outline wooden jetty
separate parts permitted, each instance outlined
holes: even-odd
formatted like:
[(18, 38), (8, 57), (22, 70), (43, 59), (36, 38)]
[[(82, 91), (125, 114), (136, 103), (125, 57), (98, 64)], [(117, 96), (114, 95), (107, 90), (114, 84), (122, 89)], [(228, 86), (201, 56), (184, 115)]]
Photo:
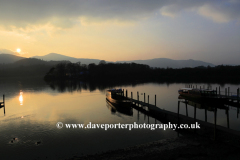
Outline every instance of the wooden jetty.
[(4, 108), (4, 115), (5, 113), (5, 95), (3, 95), (3, 102), (0, 102), (0, 108)]
[(1, 108), (5, 106), (5, 95), (3, 95), (3, 102), (0, 102), (0, 108)]
[[(227, 99), (227, 101), (229, 101), (234, 102), (231, 104), (235, 103), (239, 103), (240, 101), (240, 91), (238, 87), (237, 92), (233, 93), (235, 92), (230, 92), (230, 87), (225, 88), (225, 90), (223, 91), (221, 91), (221, 86), (215, 88), (217, 89), (212, 89), (212, 86), (207, 86), (206, 90), (212, 90), (216, 93), (214, 95), (210, 95), (220, 99)], [(193, 85), (191, 84), (187, 84), (186, 86), (185, 84), (185, 87), (190, 88), (203, 90), (203, 91), (205, 90), (205, 86), (203, 84), (203, 88), (202, 86)]]
[[(154, 105), (149, 103), (149, 94), (147, 97), (148, 99), (146, 103), (145, 98), (145, 92), (144, 95), (144, 100), (142, 101), (139, 100), (139, 92), (137, 92), (137, 99), (133, 99), (133, 95), (131, 91), (131, 97), (127, 97), (128, 93), (126, 89), (126, 93), (124, 96), (124, 91), (122, 96), (132, 101), (132, 107), (142, 112), (147, 113), (154, 116), (155, 118), (162, 119), (162, 122), (169, 122), (177, 124), (188, 124), (190, 125), (197, 122), (200, 124), (201, 128), (198, 132), (202, 132), (202, 130), (208, 130), (206, 131), (212, 130), (214, 134), (214, 139), (215, 139), (217, 131), (220, 131), (226, 134), (229, 134), (234, 135), (239, 137), (240, 136), (240, 132), (235, 130), (229, 129), (229, 118), (227, 113), (228, 128), (221, 126), (217, 125), (217, 107), (214, 107), (214, 124), (207, 122), (205, 117), (205, 121), (199, 120), (196, 117), (196, 105), (194, 105), (194, 117), (192, 118), (188, 116), (188, 114), (187, 110), (186, 110), (186, 115), (182, 115), (179, 113), (180, 111), (180, 105), (181, 101), (178, 101), (178, 109), (178, 113), (173, 112), (162, 109), (156, 106), (156, 94), (155, 97), (155, 103)], [(193, 129), (194, 132), (196, 132), (196, 129)], [(187, 109), (187, 103), (186, 105), (186, 109)]]

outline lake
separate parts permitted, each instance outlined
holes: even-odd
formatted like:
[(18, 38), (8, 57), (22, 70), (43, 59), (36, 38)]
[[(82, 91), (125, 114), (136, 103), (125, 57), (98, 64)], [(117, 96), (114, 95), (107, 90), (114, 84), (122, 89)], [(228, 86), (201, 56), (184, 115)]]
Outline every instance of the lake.
[[(96, 124), (134, 124), (135, 121), (138, 124), (152, 124), (156, 123), (161, 124), (161, 122), (134, 109), (126, 112), (122, 112), (114, 109), (106, 102), (106, 89), (117, 88), (128, 89), (128, 96), (132, 91), (134, 99), (137, 99), (137, 92), (139, 92), (139, 98), (143, 101), (143, 93), (149, 96), (149, 100), (151, 104), (155, 104), (155, 93), (157, 98), (156, 104), (159, 108), (174, 112), (177, 112), (178, 98), (178, 89), (184, 87), (186, 83), (157, 83), (111, 84), (100, 85), (81, 82), (70, 82), (54, 83), (48, 84), (41, 80), (37, 79), (29, 80), (22, 79), (18, 80), (0, 80), (0, 96), (5, 95), (5, 100), (6, 106), (4, 115), (4, 108), (0, 108), (0, 147), (1, 159), (61, 159), (113, 150), (168, 138), (173, 138), (179, 136), (177, 132), (171, 129), (164, 130), (160, 129), (153, 130), (147, 129), (134, 129), (130, 130), (126, 128), (105, 130), (100, 128), (91, 129), (81, 128), (57, 128), (56, 123), (61, 122), (65, 124)], [(238, 117), (239, 109), (233, 106), (227, 105), (230, 123), (229, 128), (236, 130), (240, 130), (240, 121)], [(227, 115), (225, 109), (218, 109), (217, 114), (217, 124), (222, 126), (227, 127)], [(211, 85), (213, 89), (220, 86), (223, 92), (227, 87), (231, 87), (231, 92), (235, 92), (240, 85), (234, 84), (227, 84), (223, 85), (215, 84), (193, 84), (206, 87)], [(205, 120), (205, 110), (200, 107), (197, 110), (197, 119)], [(208, 109), (207, 114), (207, 122), (214, 123), (214, 112)], [(194, 107), (188, 106), (188, 116), (194, 117)], [(180, 107), (180, 114), (186, 115), (186, 111), (184, 107)]]

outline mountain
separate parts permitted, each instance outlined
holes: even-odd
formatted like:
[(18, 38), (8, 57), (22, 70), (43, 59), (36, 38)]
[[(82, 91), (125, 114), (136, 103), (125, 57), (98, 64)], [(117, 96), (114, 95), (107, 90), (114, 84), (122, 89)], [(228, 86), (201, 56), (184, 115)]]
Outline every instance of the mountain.
[(87, 65), (91, 63), (93, 63), (98, 64), (101, 60), (96, 59), (92, 59), (76, 58), (67, 56), (55, 53), (52, 53), (48, 54), (44, 56), (35, 56), (30, 58), (35, 58), (47, 61), (55, 60), (53, 61), (62, 61), (64, 60), (72, 62), (72, 63), (81, 62), (81, 64), (87, 64)]
[(124, 61), (118, 61), (115, 63), (132, 63), (132, 62), (140, 64), (145, 64), (150, 66), (150, 67), (167, 68), (184, 68), (189, 67), (193, 68), (199, 66), (205, 66), (205, 67), (209, 66), (214, 67), (215, 65), (213, 64), (201, 61), (193, 60), (192, 59), (186, 60), (175, 60), (164, 58), (155, 58), (157, 59), (142, 60)]
[(4, 53), (0, 54), (0, 64), (4, 64), (13, 63), (19, 60), (24, 59), (24, 57), (21, 57), (9, 54), (2, 54)]
[[(188, 60), (175, 60), (164, 58), (155, 58), (157, 59), (142, 60), (124, 61), (118, 61), (115, 63), (131, 63), (133, 62), (139, 64), (145, 64), (150, 66), (151, 67), (168, 68), (166, 67), (173, 68), (180, 68), (191, 67), (193, 68), (199, 66), (205, 66), (205, 67), (209, 66), (213, 67), (216, 65), (209, 63), (190, 59)], [(81, 62), (81, 64), (87, 64), (93, 63), (97, 64), (101, 61), (98, 59), (91, 59), (75, 58), (59, 54), (55, 53), (51, 53), (44, 56), (35, 56), (31, 58), (35, 58), (40, 59), (47, 61), (53, 60), (57, 61), (66, 60), (72, 62), (72, 63)]]
[(15, 66), (26, 66), (41, 65), (49, 65), (53, 66), (59, 63), (70, 63), (70, 61), (46, 61), (35, 58), (26, 58), (22, 59), (13, 63), (12, 65)]

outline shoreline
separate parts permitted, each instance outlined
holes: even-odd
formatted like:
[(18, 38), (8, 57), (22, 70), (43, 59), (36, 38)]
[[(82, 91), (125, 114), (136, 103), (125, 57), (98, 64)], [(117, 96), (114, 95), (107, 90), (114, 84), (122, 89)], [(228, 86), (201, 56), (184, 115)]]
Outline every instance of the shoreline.
[(229, 135), (226, 138), (223, 133), (223, 135), (219, 135), (217, 141), (204, 136), (191, 133), (184, 136), (180, 136), (176, 138), (166, 139), (161, 140), (139, 145), (134, 146), (121, 149), (107, 151), (107, 152), (89, 155), (78, 157), (73, 157), (68, 160), (88, 160), (101, 159), (105, 160), (118, 159), (124, 160), (131, 159), (148, 159), (153, 160), (162, 159), (160, 160), (175, 159), (183, 160), (190, 159), (197, 159), (195, 160), (202, 159), (239, 159), (240, 155), (239, 148), (240, 150), (240, 137), (237, 137)]

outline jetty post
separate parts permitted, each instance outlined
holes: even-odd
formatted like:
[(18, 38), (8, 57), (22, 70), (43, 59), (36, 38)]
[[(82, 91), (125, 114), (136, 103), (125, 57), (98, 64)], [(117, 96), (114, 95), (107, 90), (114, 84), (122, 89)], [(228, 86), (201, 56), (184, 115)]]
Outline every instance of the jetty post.
[(131, 99), (133, 99), (133, 95), (131, 91)]
[(124, 88), (122, 93), (123, 95), (122, 96), (124, 97)]
[(156, 93), (155, 95), (155, 108), (156, 106)]
[(229, 129), (229, 108), (227, 106), (226, 110), (227, 118), (227, 126)]
[(145, 102), (145, 92), (144, 94), (144, 104)]
[(149, 94), (148, 96), (148, 108), (149, 106)]
[(139, 107), (139, 92), (137, 90), (137, 95), (138, 105)]
[(216, 89), (216, 96), (218, 92), (217, 91), (217, 86)]
[(139, 108), (139, 93), (137, 91), (137, 95), (138, 105)]
[(219, 88), (219, 96), (221, 94), (220, 91), (220, 85)]
[(3, 93), (3, 99), (4, 111), (4, 116), (5, 114), (5, 95)]
[(185, 100), (186, 110), (186, 116), (188, 116), (188, 112), (187, 103)]

